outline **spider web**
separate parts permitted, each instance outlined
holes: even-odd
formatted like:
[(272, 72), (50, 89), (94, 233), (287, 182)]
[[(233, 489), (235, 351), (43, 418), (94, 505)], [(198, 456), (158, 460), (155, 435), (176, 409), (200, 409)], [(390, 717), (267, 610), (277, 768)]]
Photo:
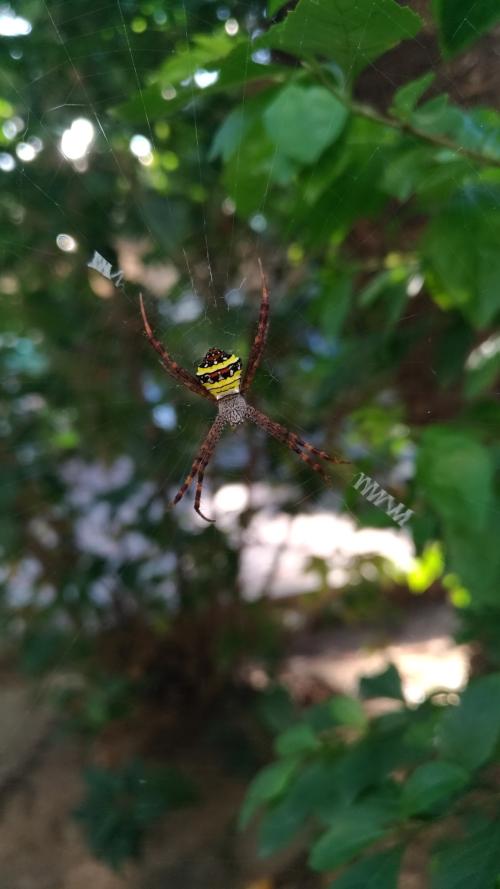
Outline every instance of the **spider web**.
[[(138, 468), (123, 464), (124, 454), (106, 472), (98, 462), (94, 465), (68, 461), (63, 473), (68, 493), (82, 510), (81, 519), (82, 545), (95, 554), (100, 549), (108, 564), (95, 589), (95, 595), (106, 602), (123, 581), (128, 565), (126, 548), (133, 559), (134, 539), (126, 535), (122, 539), (124, 550), (120, 555), (106, 550), (106, 525), (113, 517), (111, 513), (97, 513), (100, 497), (127, 483), (137, 470), (143, 488), (146, 481)], [(58, 18), (60, 8), (66, 6), (70, 17), (70, 5), (44, 3), (45, 16), (53, 31), (53, 37), (63, 49), (66, 60), (65, 76), (61, 77), (61, 102), (50, 111), (64, 116), (69, 108), (92, 121), (121, 177), (128, 181), (129, 176), (113, 146), (112, 132), (113, 124), (106, 112), (97, 107), (82, 71), (82, 62), (74, 56), (71, 46), (64, 37), (64, 21)], [(62, 204), (52, 193), (41, 188), (25, 163), (17, 168), (20, 194), (29, 208), (31, 192), (38, 191), (60, 216), (63, 230), (74, 237), (78, 245), (77, 258), (85, 275), (85, 265), (99, 245), (90, 242), (84, 233), (84, 216), (80, 219), (77, 212)], [(193, 320), (179, 324), (175, 331), (175, 342), (184, 352), (194, 337), (198, 338), (202, 330), (208, 344), (213, 338), (212, 328), (220, 330), (213, 320), (211, 308), (217, 304), (210, 244), (212, 223), (208, 216), (206, 202), (201, 205), (205, 258), (212, 301), (199, 302), (202, 310)], [(170, 439), (163, 462), (165, 492), (175, 491), (185, 477), (195, 455), (185, 448), (184, 435), (189, 423), (189, 413), (197, 409), (191, 406), (191, 398), (176, 390), (177, 396), (185, 410), (179, 412), (178, 424), (174, 430), (166, 423)], [(153, 153), (157, 152), (155, 134), (142, 94), (141, 67), (129, 33), (126, 13), (130, 9), (120, 0), (108, 5), (115, 26), (123, 36), (124, 63), (130, 67), (143, 104), (144, 124), (137, 129), (150, 140)], [(231, 288), (231, 262), (236, 238), (234, 216), (232, 216), (228, 245), (228, 259), (225, 277), (228, 300), (223, 326), (231, 341), (240, 332), (240, 322), (236, 306), (250, 300), (245, 290), (245, 279), (237, 282), (238, 286)], [(244, 468), (248, 455), (242, 436), (238, 435), (233, 442), (225, 440), (219, 445), (220, 454), (215, 463), (217, 486), (223, 482), (221, 468), (227, 465)], [(8, 86), (27, 110), (26, 139), (31, 131), (53, 142), (52, 130), (29, 104), (29, 93), (34, 84), (25, 84), (22, 90), (11, 81)], [(231, 538), (233, 545), (248, 548), (250, 559), (262, 558), (262, 541), (258, 533), (253, 536), (234, 532), (235, 515), (228, 522), (220, 521), (221, 530)], [(321, 483), (312, 475), (292, 498), (287, 494), (286, 501), (294, 512), (309, 511)], [(271, 576), (278, 568), (283, 541), (269, 551), (269, 558), (252, 594), (254, 598), (272, 589)], [(284, 396), (275, 419), (307, 438), (308, 431), (294, 424), (295, 404), (292, 393)], [(190, 124), (192, 128), (197, 157), (199, 185), (206, 188), (209, 179), (201, 151), (196, 105), (193, 101)], [(359, 523), (343, 496), (327, 493), (323, 499), (323, 514), (333, 508), (350, 515), (358, 527)], [(145, 234), (160, 252), (162, 248), (139, 202), (131, 192), (129, 202), (143, 222)], [(259, 371), (263, 387), (272, 387), (276, 375), (274, 370), (275, 358), (268, 350)], [(176, 550), (180, 537), (174, 529), (170, 540), (165, 541), (164, 551), (146, 552), (147, 558), (168, 559)], [(206, 24), (191, 13), (186, 1), (186, 41), (189, 48), (191, 35)], [(248, 235), (252, 242), (255, 256), (265, 255), (266, 242), (264, 234), (249, 229)], [(334, 218), (339, 209), (350, 201), (348, 187), (338, 193), (331, 206), (330, 218)], [(156, 491), (145, 489), (142, 496), (150, 498), (155, 515), (165, 506), (165, 499)], [(137, 302), (137, 287), (127, 282), (123, 291), (116, 295), (135, 306)], [(265, 219), (272, 182), (272, 168), (257, 215)], [(276, 298), (276, 288), (271, 281), (271, 327), (275, 321), (282, 293)], [(185, 268), (181, 272), (191, 282), (191, 289), (196, 297), (195, 276), (185, 251)], [(91, 523), (85, 527), (85, 508), (94, 509), (95, 540), (91, 541)], [(79, 503), (85, 484), (96, 492), (95, 499)], [(85, 177), (74, 171), (75, 189), (88, 190)], [(374, 62), (370, 66), (383, 78), (387, 78), (395, 91), (398, 85)], [(191, 522), (187, 515), (193, 505), (188, 501), (179, 512), (181, 522)], [(61, 254), (48, 250), (40, 256), (40, 262), (53, 261)], [(253, 336), (259, 304), (251, 297), (254, 319), (248, 334)], [(47, 70), (40, 77), (53, 82), (62, 72)], [(157, 334), (168, 343), (171, 330), (157, 326)], [(21, 523), (35, 517), (26, 511), (18, 511), (18, 518)], [(19, 587), (29, 588), (29, 572), (19, 579)], [(97, 201), (98, 211), (106, 216), (108, 209), (105, 202)], [(113, 104), (127, 100), (127, 94), (113, 96)], [(303, 318), (301, 307), (295, 309), (299, 326)], [(289, 232), (291, 232), (297, 208), (290, 215)], [(245, 112), (245, 87), (241, 89), (243, 114)], [(28, 710), (24, 722), (28, 731), (31, 714)], [(404, 210), (402, 206), (390, 214), (393, 219)], [(246, 172), (237, 164), (237, 177), (244, 176)], [(361, 51), (358, 45), (352, 63), (353, 67)], [(89, 312), (98, 310), (89, 298)], [(85, 16), (91, 21), (94, 13), (91, 9)], [(170, 200), (166, 200), (167, 213), (171, 213)], [(68, 162), (61, 156), (59, 169)], [(132, 506), (125, 501), (122, 505), (124, 511)], [(72, 640), (76, 643), (79, 634), (76, 629)], [(194, 524), (193, 531), (205, 526)], [(167, 588), (164, 592), (167, 601), (170, 594)], [(269, 504), (273, 501), (264, 497), (263, 502)], [(331, 533), (335, 533), (336, 525), (331, 525)], [(377, 0), (373, 0), (373, 9), (377, 7)], [(206, 486), (205, 498), (211, 489)], [(380, 147), (375, 147), (374, 154), (380, 151)], [(57, 666), (52, 673), (57, 676)], [(139, 495), (136, 489), (132, 497)]]
[[(112, 124), (104, 112), (99, 111), (92, 99), (85, 77), (81, 72), (81, 62), (73, 56), (71, 47), (64, 36), (65, 19), (57, 23), (59, 8), (44, 2), (43, 7), (55, 39), (62, 47), (73, 83), (68, 92), (64, 84), (61, 89), (61, 102), (51, 110), (55, 113), (73, 107), (78, 109), (78, 113), (86, 113), (94, 123), (120, 175), (127, 179), (127, 174), (113, 145), (110, 135)], [(67, 231), (75, 237), (79, 245), (78, 256), (83, 266), (97, 246), (89, 242), (79, 225), (78, 216), (41, 188), (31, 175), (25, 163), (18, 172), (26, 201), (29, 207), (29, 189), (36, 189), (42, 192), (45, 199), (56, 208)], [(141, 78), (121, 0), (109, 5), (116, 27), (123, 36), (124, 62), (130, 66), (142, 103), (144, 114), (144, 130), (151, 142), (153, 152), (157, 151), (154, 132), (143, 97)], [(181, 422), (178, 428), (178, 435), (165, 458), (166, 487), (170, 488), (184, 479), (192, 460), (192, 455), (185, 452), (182, 444), (184, 428)], [(27, 99), (32, 84), (26, 84), (22, 93), (13, 82), (8, 84), (28, 109), (27, 132), (30, 127), (52, 139), (51, 130), (29, 105)], [(200, 317), (191, 323), (183, 324), (181, 332), (175, 331), (180, 343), (189, 343), (195, 331), (207, 330), (207, 341), (212, 320), (208, 305), (205, 301)], [(210, 255), (210, 224), (207, 217), (206, 206), (202, 204), (203, 232), (210, 289), (215, 288)], [(191, 120), (198, 162), (199, 183), (203, 186), (206, 180), (199, 140), (196, 105), (193, 101)], [(298, 497), (290, 503), (296, 509), (309, 502), (318, 489), (317, 480), (313, 476)], [(293, 397), (284, 395), (277, 420), (286, 425), (293, 425), (290, 420), (294, 415)], [(198, 25), (206, 25), (190, 13), (186, 3), (186, 40), (188, 54), (191, 34), (196, 32)], [(332, 204), (329, 218), (325, 219), (325, 226), (341, 207), (349, 202), (349, 189), (340, 190)], [(272, 387), (275, 377), (272, 365), (273, 358), (269, 354), (265, 357), (260, 373), (267, 375), (267, 385)], [(144, 224), (144, 229), (151, 241), (161, 248), (142, 209), (135, 200), (135, 207)], [(271, 184), (272, 168), (257, 216), (265, 217)], [(255, 255), (265, 252), (265, 240), (259, 233), (251, 232)], [(227, 310), (224, 327), (230, 336), (234, 335), (232, 324), (237, 325), (237, 314)], [(234, 243), (234, 218), (233, 214), (229, 240), (226, 282), (229, 282), (230, 259)], [(395, 92), (398, 84), (372, 61), (371, 67), (380, 77), (388, 80)], [(75, 187), (86, 190), (85, 177), (75, 173)], [(136, 294), (126, 285), (123, 297), (135, 304)], [(350, 67), (355, 67), (360, 52), (362, 34), (354, 53)], [(41, 74), (41, 79), (55, 79), (61, 72), (50, 70)], [(192, 272), (185, 252), (186, 272), (194, 289)], [(403, 205), (390, 213), (393, 219), (404, 210)], [(271, 322), (279, 304), (276, 299), (272, 305)], [(307, 438), (307, 430), (298, 427), (295, 431)], [(246, 92), (244, 86), (241, 90), (244, 114)], [(292, 210), (289, 226), (291, 231), (296, 213)], [(107, 207), (99, 202), (99, 211), (106, 214)], [(92, 22), (93, 10), (84, 15)], [(126, 96), (113, 96), (115, 103)], [(301, 318), (301, 309), (296, 308), (297, 318)], [(68, 162), (61, 157), (60, 168)], [(343, 499), (342, 509), (350, 511)], [(170, 203), (167, 198), (166, 207), (170, 214)], [(375, 147), (372, 158), (381, 148)], [(46, 258), (51, 259), (56, 255), (48, 253)], [(194, 95), (195, 86), (191, 79), (191, 87)], [(237, 176), (244, 175), (244, 171), (238, 170)], [(362, 248), (365, 239), (361, 238), (359, 243)], [(364, 28), (369, 29), (369, 18)], [(412, 318), (410, 312), (404, 318)], [(246, 282), (241, 281), (240, 290)], [(89, 311), (93, 310), (89, 300)], [(426, 47), (420, 44), (424, 52)]]
[[(64, 20), (59, 26), (50, 7), (44, 2), (46, 16), (53, 30), (55, 39), (59, 42), (65, 53), (68, 69), (74, 77), (76, 85), (72, 86), (64, 101), (52, 110), (59, 111), (69, 107), (82, 108), (95, 123), (120, 174), (126, 179), (126, 173), (108, 135), (110, 124), (103, 114), (99, 112), (92, 100), (86, 82), (63, 34)], [(73, 212), (62, 206), (51, 194), (44, 192), (33, 179), (24, 164), (19, 173), (27, 187), (42, 191), (47, 201), (57, 208), (69, 231), (76, 235), (79, 245), (79, 256), (90, 255), (95, 245), (88, 243), (78, 226), (78, 219)], [(122, 31), (124, 46), (142, 102), (144, 113), (144, 128), (156, 152), (154, 132), (142, 95), (141, 81), (121, 2), (116, 0), (117, 27)], [(200, 148), (195, 103), (193, 103), (192, 123), (197, 155), (200, 185), (204, 184), (204, 173)], [(182, 456), (182, 447), (174, 448), (179, 454), (174, 463), (170, 463), (170, 476), (179, 478), (190, 465), (190, 458)], [(208, 308), (205, 304), (202, 318), (191, 325), (185, 325), (180, 339), (189, 341), (194, 329), (202, 325), (207, 328), (211, 323)], [(208, 222), (204, 205), (202, 211), (206, 256), (210, 285), (213, 289), (213, 276), (210, 258)], [(282, 402), (281, 416), (276, 418), (286, 424), (293, 415), (293, 400), (289, 398)], [(340, 190), (332, 205), (330, 217), (334, 217), (339, 208), (349, 200), (348, 188), (342, 194)], [(195, 33), (197, 26), (196, 16), (191, 16), (186, 6), (186, 38), (189, 52), (190, 31)], [(47, 127), (30, 109), (30, 118), (27, 126), (38, 127), (41, 132), (51, 135)], [(271, 182), (272, 169), (258, 215), (265, 216)], [(306, 489), (304, 493), (293, 505), (297, 506), (311, 497), (315, 482), (311, 479), (311, 490)], [(145, 229), (152, 241), (156, 240), (146, 216), (139, 210)], [(370, 66), (382, 77), (387, 78), (395, 91), (397, 85), (385, 72), (380, 70), (374, 62)], [(263, 243), (260, 235), (253, 233), (255, 254), (262, 251)], [(75, 186), (86, 189), (85, 177), (75, 175)], [(234, 229), (234, 215), (233, 217), (229, 246), (229, 256), (233, 247)], [(355, 66), (360, 49), (361, 37), (350, 66)], [(267, 370), (270, 386), (274, 377), (267, 358)], [(230, 313), (228, 311), (226, 325), (228, 333), (232, 334)], [(187, 273), (192, 283), (193, 276), (185, 253)], [(57, 73), (50, 71), (42, 77), (54, 78)], [(393, 218), (402, 212), (403, 206), (392, 212)], [(290, 230), (293, 224), (294, 215), (293, 211), (290, 216)], [(229, 281), (229, 261), (225, 280)], [(107, 207), (100, 205), (99, 209), (105, 213)], [(136, 299), (126, 291), (127, 299)], [(381, 147), (375, 147), (373, 155), (379, 151)], [(29, 89), (31, 84), (26, 84), (25, 94)], [(170, 205), (167, 199), (167, 212), (170, 212)], [(300, 433), (306, 435), (306, 430), (298, 429)], [(26, 95), (19, 95), (24, 103)], [(9, 85), (19, 94), (14, 84)], [(61, 158), (60, 167), (66, 162)], [(69, 102), (73, 98), (78, 98), (78, 101)], [(245, 90), (243, 88), (243, 111)], [(369, 18), (365, 26), (369, 28)], [(195, 86), (192, 81), (193, 96)], [(266, 358), (263, 365), (266, 369)], [(360, 246), (364, 245), (361, 238)]]

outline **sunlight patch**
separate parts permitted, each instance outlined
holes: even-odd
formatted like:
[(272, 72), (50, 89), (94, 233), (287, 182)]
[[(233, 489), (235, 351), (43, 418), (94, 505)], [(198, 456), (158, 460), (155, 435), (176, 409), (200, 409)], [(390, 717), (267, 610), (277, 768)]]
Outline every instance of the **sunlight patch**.
[(60, 146), (60, 151), (66, 159), (75, 161), (84, 158), (94, 138), (94, 128), (91, 122), (85, 118), (79, 118), (74, 120), (69, 128), (65, 130), (62, 136)]
[(31, 33), (32, 29), (32, 24), (26, 19), (16, 15), (14, 11), (9, 7), (4, 7), (0, 13), (0, 36), (10, 37), (25, 36)]
[(219, 71), (209, 71), (202, 69), (198, 69), (194, 75), (194, 80), (196, 84), (199, 88), (204, 89), (214, 84), (218, 80), (219, 76)]
[(15, 168), (16, 164), (14, 159), (10, 153), (4, 152), (0, 152), (0, 170), (4, 172), (11, 172)]
[(73, 237), (69, 235), (64, 233), (59, 233), (56, 238), (56, 243), (59, 249), (65, 252), (75, 252), (78, 246), (77, 241)]
[(19, 159), (25, 162), (30, 162), (35, 159), (37, 153), (34, 146), (26, 142), (20, 142), (16, 147), (16, 153)]

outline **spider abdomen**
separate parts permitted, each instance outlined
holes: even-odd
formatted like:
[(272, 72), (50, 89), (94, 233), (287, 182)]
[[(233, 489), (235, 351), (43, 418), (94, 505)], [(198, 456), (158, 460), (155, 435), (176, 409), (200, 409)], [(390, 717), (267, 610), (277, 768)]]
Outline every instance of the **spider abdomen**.
[(239, 393), (240, 389), (241, 367), (241, 359), (237, 356), (216, 348), (212, 348), (205, 355), (197, 369), (196, 374), (203, 386), (218, 399), (223, 398), (229, 395)]
[(234, 427), (244, 422), (247, 414), (247, 405), (245, 399), (239, 394), (230, 395), (220, 398), (218, 405), (219, 416), (227, 423)]

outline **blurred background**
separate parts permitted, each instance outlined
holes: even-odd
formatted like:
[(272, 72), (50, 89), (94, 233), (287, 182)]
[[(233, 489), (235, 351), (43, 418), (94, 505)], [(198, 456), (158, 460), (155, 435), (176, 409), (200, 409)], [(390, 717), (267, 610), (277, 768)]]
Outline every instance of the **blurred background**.
[[(250, 0), (114, 0), (110, 3), (21, 1), (0, 6), (0, 368), (0, 885), (6, 889), (299, 889), (455, 889), (494, 889), (500, 872), (498, 745), (500, 738), (500, 529), (499, 463), (500, 279), (500, 9), (488, 0), (355, 0)], [(193, 492), (169, 509), (214, 416), (214, 409), (165, 374), (143, 333), (138, 300), (141, 291), (159, 339), (190, 372), (212, 345), (247, 357), (256, 328), (261, 291), (258, 258), (267, 272), (271, 296), (271, 333), (249, 400), (273, 418), (351, 464), (329, 468), (330, 486), (287, 449), (253, 426), (225, 432), (207, 472), (202, 510), (217, 521), (208, 526), (193, 511)], [(411, 515), (401, 528), (394, 520), (373, 494), (385, 491)], [(380, 486), (366, 498), (360, 472)], [(109, 265), (96, 270), (96, 251)]]

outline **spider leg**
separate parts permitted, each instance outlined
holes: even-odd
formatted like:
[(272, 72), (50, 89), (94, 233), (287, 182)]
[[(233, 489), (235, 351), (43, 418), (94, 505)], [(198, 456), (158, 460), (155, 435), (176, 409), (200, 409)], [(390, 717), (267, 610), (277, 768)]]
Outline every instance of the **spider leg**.
[[(211, 458), (224, 427), (224, 421), (217, 417), (204, 440), (186, 478), (173, 500), (171, 505), (174, 506), (184, 497), (196, 475), (199, 475), (201, 470), (201, 485), (203, 482), (203, 474)], [(201, 488), (200, 490), (200, 499), (201, 497)], [(199, 509), (199, 499), (198, 504)]]
[(210, 523), (216, 522), (215, 520), (209, 518), (204, 515), (200, 508), (204, 476), (204, 472), (206, 467), (206, 463), (205, 466), (201, 467), (198, 473), (198, 476), (196, 488), (194, 509), (198, 514), (202, 518), (206, 521)]
[(317, 448), (305, 440), (298, 436), (296, 436), (298, 442), (301, 447), (313, 454), (321, 458), (334, 464), (350, 464), (352, 461), (343, 460), (335, 456), (330, 455), (323, 450)]
[(269, 292), (266, 277), (264, 273), (260, 259), (258, 259), (262, 284), (262, 292), (260, 309), (257, 330), (250, 352), (243, 378), (241, 391), (244, 393), (249, 389), (252, 384), (254, 376), (263, 354), (269, 326)]
[(172, 358), (164, 347), (155, 336), (147, 317), (143, 297), (140, 293), (140, 308), (145, 331), (147, 337), (151, 345), (160, 357), (160, 361), (165, 370), (172, 376), (193, 392), (214, 402), (213, 397), (207, 389), (199, 382), (195, 376), (191, 374), (183, 368)]
[(300, 449), (298, 437), (294, 433), (290, 432), (288, 438), (280, 439), (282, 442), (298, 455), (298, 457), (312, 469), (322, 476), (323, 480), (328, 484), (330, 484), (331, 480), (320, 463), (315, 462), (305, 453)]
[(330, 483), (331, 479), (327, 474), (321, 464), (312, 460), (307, 451), (316, 455), (323, 459), (327, 459), (334, 463), (350, 463), (330, 456), (326, 452), (316, 448), (298, 435), (270, 418), (265, 414), (252, 406), (248, 406), (247, 417), (269, 434), (284, 444), (299, 456), (300, 459), (316, 472), (321, 475), (326, 482)]
[(221, 419), (220, 424), (220, 431), (210, 447), (206, 451), (198, 469), (198, 475), (195, 494), (194, 510), (205, 520), (211, 524), (216, 521), (207, 517), (201, 510), (201, 498), (205, 471), (210, 460), (213, 455), (217, 441), (224, 426), (224, 423)]

